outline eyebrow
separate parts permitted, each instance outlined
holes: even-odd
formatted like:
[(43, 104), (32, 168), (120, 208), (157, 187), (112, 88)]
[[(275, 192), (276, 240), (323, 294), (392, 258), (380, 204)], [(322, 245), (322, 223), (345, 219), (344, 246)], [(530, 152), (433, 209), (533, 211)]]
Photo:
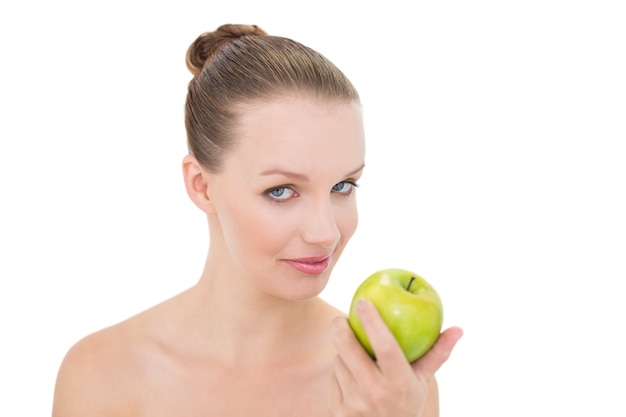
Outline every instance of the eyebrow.
[[(261, 176), (277, 175), (281, 175), (287, 177), (297, 179), (304, 181), (308, 181), (309, 179), (307, 175), (300, 173), (282, 169), (278, 168), (272, 168), (274, 169), (269, 169), (260, 173)], [(362, 164), (356, 169), (345, 175), (346, 178), (351, 176), (363, 170), (366, 164)]]

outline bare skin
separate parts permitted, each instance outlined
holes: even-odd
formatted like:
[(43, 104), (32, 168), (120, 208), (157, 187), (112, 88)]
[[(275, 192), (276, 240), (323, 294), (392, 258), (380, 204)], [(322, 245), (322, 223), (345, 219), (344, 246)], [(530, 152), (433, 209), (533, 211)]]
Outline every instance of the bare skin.
[[(59, 371), (53, 407), (53, 417), (96, 416), (294, 416), (387, 416), (438, 417), (438, 394), (434, 373), (445, 362), (462, 332), (458, 328), (447, 329), (430, 352), (414, 364), (409, 364), (373, 307), (367, 303), (358, 310), (379, 359), (372, 362), (352, 334), (344, 314), (316, 296), (324, 288), (332, 268), (356, 227), (356, 206), (349, 184), (358, 179), (364, 163), (362, 121), (358, 107), (349, 103), (331, 104), (304, 97), (284, 97), (250, 109), (241, 121), (241, 141), (219, 175), (206, 172), (191, 155), (183, 160), (184, 183), (191, 200), (207, 214), (211, 244), (202, 276), (194, 287), (121, 323), (87, 336), (70, 349)], [(301, 272), (292, 260), (319, 255), (328, 256), (328, 268), (320, 273)]]
[[(334, 355), (330, 331), (332, 319), (339, 313), (319, 300), (303, 301), (298, 316), (292, 315), (285, 325), (294, 330), (291, 334), (277, 329), (282, 326), (279, 319), (255, 329), (258, 320), (250, 320), (245, 342), (236, 347), (235, 337), (229, 335), (228, 329), (212, 329), (215, 335), (209, 338), (202, 334), (210, 317), (197, 309), (204, 304), (205, 293), (198, 286), (116, 326), (101, 331), (81, 341), (68, 354), (59, 377), (59, 386), (53, 415), (152, 416), (201, 416), (212, 415), (233, 416), (246, 415), (271, 416), (292, 415), (328, 416), (327, 396)], [(257, 335), (272, 327), (273, 338)], [(72, 408), (68, 415), (65, 407)], [(221, 331), (226, 337), (217, 336)]]
[[(53, 416), (172, 416), (183, 415), (191, 417), (212, 415), (233, 416), (247, 415), (264, 416), (332, 416), (329, 406), (329, 389), (338, 357), (331, 333), (333, 327), (338, 334), (335, 338), (356, 350), (360, 349), (349, 330), (341, 313), (318, 299), (304, 302), (301, 308), (304, 321), (290, 333), (276, 334), (276, 342), (286, 337), (290, 343), (276, 343), (272, 349), (269, 343), (259, 343), (252, 334), (247, 339), (242, 353), (224, 351), (220, 342), (211, 343), (198, 334), (198, 322), (207, 319), (193, 312), (194, 303), (200, 304), (203, 296), (198, 287), (194, 288), (124, 322), (91, 335), (76, 344), (67, 355), (59, 375), (58, 388), (56, 392)], [(436, 380), (429, 370), (425, 373), (423, 390), (426, 396), (422, 417), (438, 417), (438, 397)], [(446, 341), (450, 347), (440, 347), (444, 356), (460, 335), (454, 328)], [(438, 368), (445, 357), (431, 358), (434, 363), (427, 366)], [(264, 356), (259, 354), (263, 348), (261, 344), (266, 344)], [(289, 347), (288, 351), (281, 352), (281, 347)]]

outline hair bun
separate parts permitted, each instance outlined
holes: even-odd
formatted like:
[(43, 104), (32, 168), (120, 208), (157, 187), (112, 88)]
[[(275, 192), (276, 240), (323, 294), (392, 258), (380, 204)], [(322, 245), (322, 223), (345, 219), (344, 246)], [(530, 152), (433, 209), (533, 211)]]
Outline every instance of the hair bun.
[(186, 64), (188, 68), (194, 76), (198, 75), (202, 70), (206, 62), (210, 60), (224, 45), (237, 39), (248, 36), (267, 36), (266, 32), (256, 25), (232, 24), (226, 24), (221, 26), (214, 31), (201, 34), (189, 47), (186, 56)]

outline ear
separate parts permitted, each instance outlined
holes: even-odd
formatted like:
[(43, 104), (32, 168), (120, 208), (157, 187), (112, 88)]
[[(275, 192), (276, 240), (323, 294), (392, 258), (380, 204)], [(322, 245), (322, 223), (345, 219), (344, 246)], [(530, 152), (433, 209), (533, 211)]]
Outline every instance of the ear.
[(203, 211), (208, 214), (213, 210), (209, 193), (209, 174), (202, 166), (193, 155), (188, 155), (184, 157), (182, 164), (185, 187), (188, 195), (195, 205)]

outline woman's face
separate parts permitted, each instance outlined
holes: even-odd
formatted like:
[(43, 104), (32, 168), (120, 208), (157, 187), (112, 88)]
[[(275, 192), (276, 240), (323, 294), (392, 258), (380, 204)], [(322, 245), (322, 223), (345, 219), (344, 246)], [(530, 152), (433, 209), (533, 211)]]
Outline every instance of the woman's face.
[(227, 155), (221, 172), (211, 176), (208, 191), (213, 209), (210, 217), (212, 246), (216, 246), (222, 263), (228, 263), (228, 273), (243, 276), (266, 293), (289, 299), (307, 299), (319, 294), (326, 284), (331, 271), (357, 226), (356, 183), (363, 171), (365, 148), (361, 110), (358, 103), (338, 103), (303, 97), (283, 97), (256, 103), (243, 111), (237, 134), (237, 144)]

